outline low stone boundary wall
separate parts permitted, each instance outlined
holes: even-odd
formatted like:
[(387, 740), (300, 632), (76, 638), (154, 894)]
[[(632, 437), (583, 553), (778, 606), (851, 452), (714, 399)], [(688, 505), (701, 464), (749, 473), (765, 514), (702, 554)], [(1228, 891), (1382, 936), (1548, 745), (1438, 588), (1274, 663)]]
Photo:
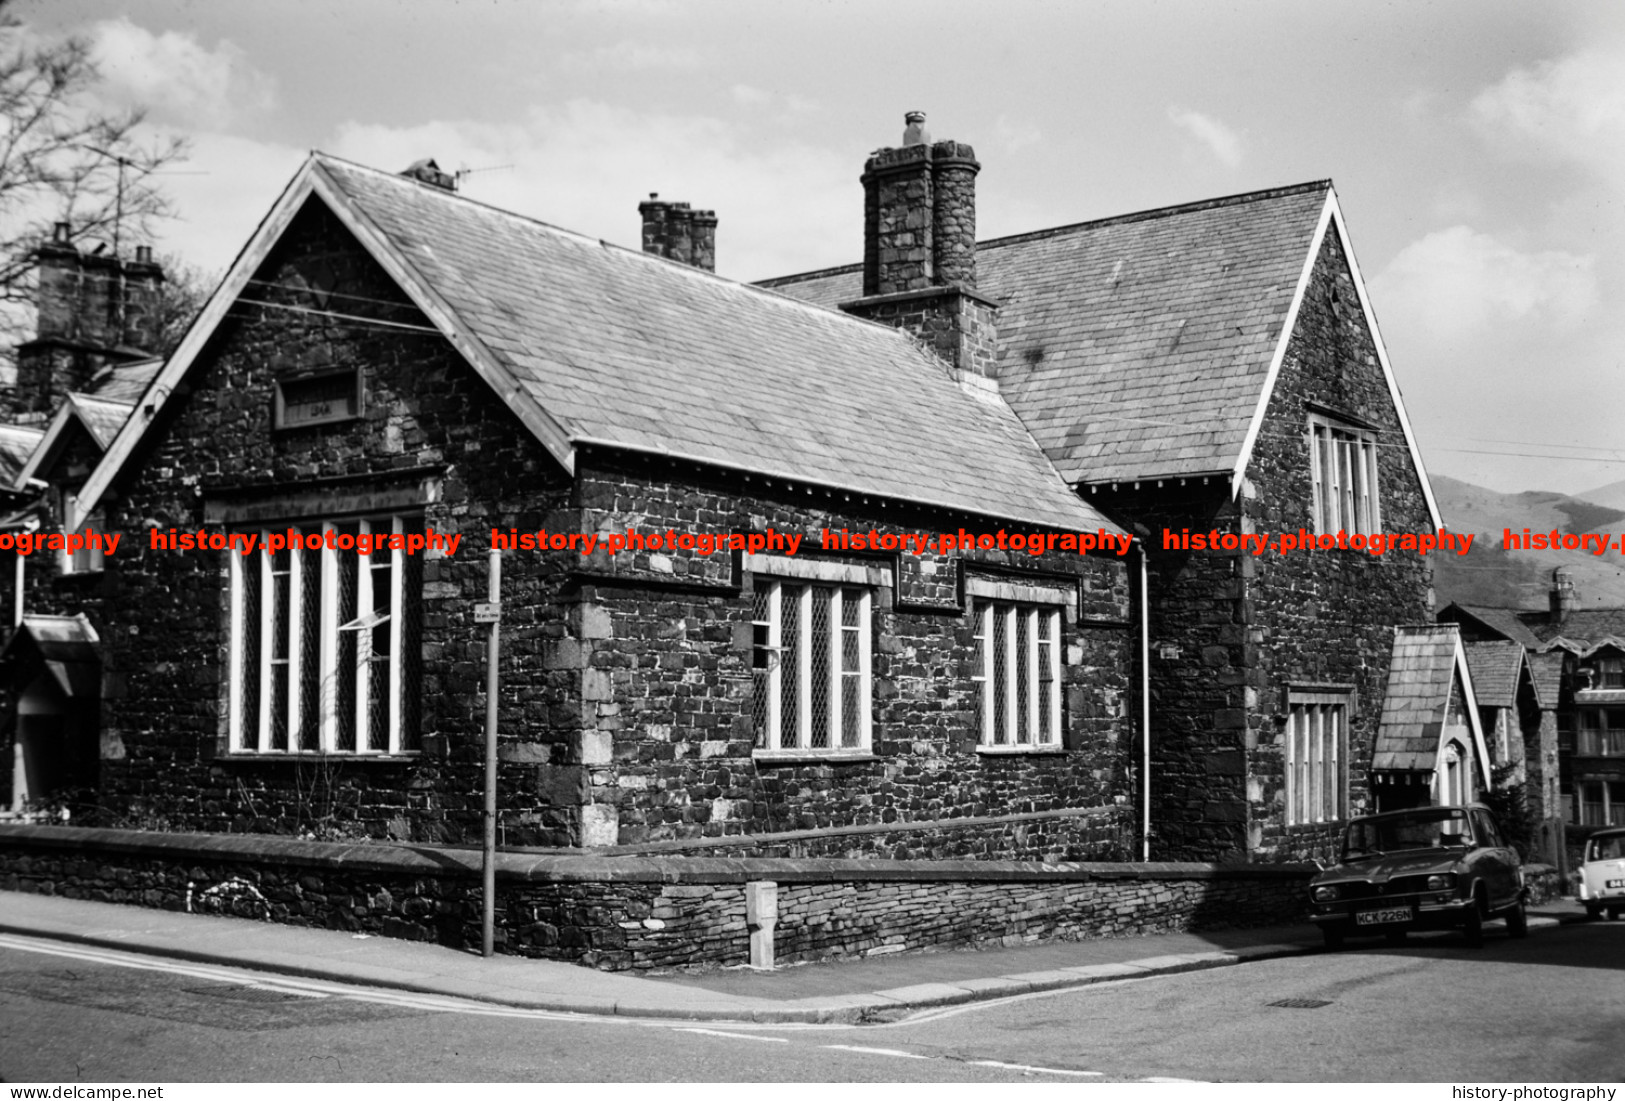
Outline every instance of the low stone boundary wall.
[[(612, 971), (752, 963), (753, 930), (760, 963), (764, 942), (780, 962), (890, 952), (924, 947), (1023, 942), (1268, 924), (1302, 919), (1311, 865), (1104, 864), (570, 855), (502, 853), (498, 856), (497, 945), (505, 953), (573, 961)], [(185, 834), (0, 824), (0, 889), (352, 930), (468, 948), (479, 943), (479, 852), (407, 845), (325, 843), (256, 835)]]

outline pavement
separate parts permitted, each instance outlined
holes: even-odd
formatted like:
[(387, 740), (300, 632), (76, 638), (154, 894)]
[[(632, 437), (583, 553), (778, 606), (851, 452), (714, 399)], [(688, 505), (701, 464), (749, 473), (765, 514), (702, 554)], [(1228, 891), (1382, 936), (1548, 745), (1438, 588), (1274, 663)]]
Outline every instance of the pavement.
[[(1323, 951), (1319, 929), (1308, 923), (1267, 928), (1054, 942), (1000, 948), (917, 951), (756, 971), (746, 968), (644, 975), (599, 971), (569, 963), (500, 955), (489, 959), (464, 951), (419, 942), (23, 893), (0, 892), (0, 932), (290, 976), (448, 996), (527, 1009), (654, 1018), (775, 1023), (859, 1023), (893, 1020), (921, 1009), (1170, 973), (1239, 965), (1246, 962)], [(1530, 909), (1532, 929), (1583, 918), (1580, 905), (1564, 900)]]

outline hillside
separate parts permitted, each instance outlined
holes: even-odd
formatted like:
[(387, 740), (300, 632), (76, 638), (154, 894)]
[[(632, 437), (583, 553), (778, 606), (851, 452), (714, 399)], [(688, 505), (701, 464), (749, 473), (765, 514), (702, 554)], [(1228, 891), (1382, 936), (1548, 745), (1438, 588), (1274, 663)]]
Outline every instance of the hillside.
[(1625, 480), (1621, 480), (1590, 490), (1583, 495), (1586, 500), (1595, 504), (1611, 507), (1625, 508)]
[(1581, 607), (1625, 606), (1625, 557), (1613, 549), (1600, 558), (1584, 551), (1544, 550), (1500, 550), (1504, 530), (1571, 533), (1606, 532), (1614, 536), (1625, 530), (1625, 506), (1625, 481), (1598, 489), (1602, 502), (1539, 490), (1507, 495), (1437, 474), (1430, 479), (1443, 518), (1450, 529), (1477, 534), (1472, 551), (1467, 556), (1439, 555), (1435, 562), (1435, 586), (1440, 607), (1453, 602), (1545, 608), (1552, 570), (1561, 564), (1571, 567)]

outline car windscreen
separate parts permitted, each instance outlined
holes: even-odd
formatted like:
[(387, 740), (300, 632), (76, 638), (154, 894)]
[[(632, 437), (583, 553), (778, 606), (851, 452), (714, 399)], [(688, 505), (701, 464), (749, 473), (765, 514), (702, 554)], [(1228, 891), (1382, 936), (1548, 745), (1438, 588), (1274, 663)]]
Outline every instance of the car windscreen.
[(1358, 820), (1351, 823), (1344, 834), (1344, 859), (1367, 855), (1413, 849), (1463, 847), (1470, 843), (1471, 833), (1466, 812), (1460, 808), (1431, 808), (1408, 814)]
[(1588, 844), (1585, 857), (1586, 862), (1617, 859), (1625, 859), (1625, 836), (1612, 836), (1591, 839)]

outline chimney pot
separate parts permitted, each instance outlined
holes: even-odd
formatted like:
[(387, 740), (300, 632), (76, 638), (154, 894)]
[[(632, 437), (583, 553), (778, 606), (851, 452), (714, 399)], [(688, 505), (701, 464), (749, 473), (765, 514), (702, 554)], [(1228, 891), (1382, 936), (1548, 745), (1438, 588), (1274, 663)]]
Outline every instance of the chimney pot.
[(63, 221), (59, 221), (54, 224), (53, 231), (53, 243), (60, 244), (69, 244), (71, 241), (71, 226), (69, 222)]
[(904, 147), (925, 144), (930, 144), (930, 137), (925, 128), (926, 115), (924, 111), (914, 110), (905, 113), (905, 129), (902, 143)]
[(150, 245), (138, 245), (135, 250), (135, 262), (144, 264), (152, 262), (152, 249)]

